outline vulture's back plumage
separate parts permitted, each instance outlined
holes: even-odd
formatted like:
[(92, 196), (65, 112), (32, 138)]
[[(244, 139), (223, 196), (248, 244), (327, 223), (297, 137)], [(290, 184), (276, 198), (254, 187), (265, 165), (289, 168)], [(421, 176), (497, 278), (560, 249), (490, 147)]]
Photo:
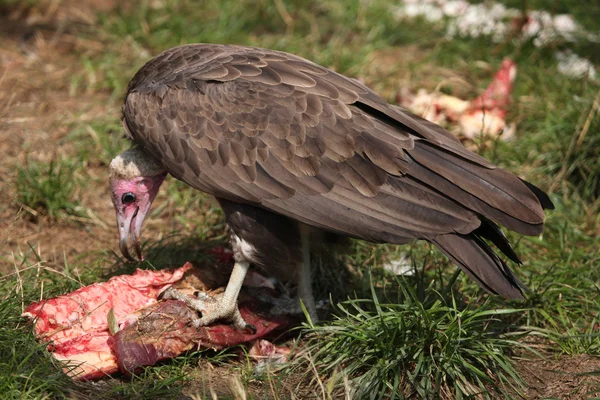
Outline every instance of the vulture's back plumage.
[(467, 149), (446, 130), (403, 109), (389, 104), (361, 83), (291, 54), (256, 48), (206, 44), (196, 44), (170, 49), (147, 63), (135, 76), (129, 86), (124, 106), (124, 124), (129, 136), (162, 164), (173, 176), (202, 191), (233, 202), (253, 204), (317, 228), (369, 241), (402, 244), (414, 239), (424, 239), (433, 243), (488, 291), (511, 297), (520, 297), (522, 285), (484, 239), (489, 240), (514, 261), (519, 260), (495, 222), (524, 235), (536, 235), (542, 232), (545, 209), (553, 206), (545, 193)]

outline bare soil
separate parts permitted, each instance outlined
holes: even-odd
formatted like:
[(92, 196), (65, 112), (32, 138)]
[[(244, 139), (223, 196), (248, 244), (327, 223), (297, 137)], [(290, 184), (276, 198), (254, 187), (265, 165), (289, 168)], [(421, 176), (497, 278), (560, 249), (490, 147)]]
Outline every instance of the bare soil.
[[(43, 260), (60, 264), (65, 256), (70, 259), (96, 249), (114, 247), (114, 233), (108, 228), (112, 221), (110, 198), (105, 185), (89, 184), (82, 188), (81, 198), (84, 205), (90, 208), (96, 216), (96, 220), (84, 221), (68, 220), (56, 223), (17, 203), (14, 185), (17, 167), (32, 161), (48, 162), (54, 159), (73, 156), (73, 144), (65, 140), (73, 124), (83, 123), (107, 114), (113, 114), (118, 119), (118, 110), (107, 107), (107, 96), (101, 93), (71, 93), (72, 77), (82, 74), (83, 67), (73, 53), (78, 45), (73, 35), (63, 28), (64, 24), (50, 17), (44, 19), (27, 14), (26, 10), (13, 10), (0, 17), (0, 32), (2, 43), (0, 47), (0, 160), (0, 249), (1, 255), (11, 258), (11, 254), (27, 250), (30, 246), (36, 246)], [(103, 176), (101, 171), (88, 170), (83, 179), (95, 181)], [(3, 265), (0, 273), (12, 267)], [(54, 11), (54, 16), (63, 15)]]
[(549, 356), (545, 359), (522, 361), (518, 361), (518, 369), (528, 386), (526, 393), (528, 399), (557, 399), (574, 400), (595, 398), (600, 397), (600, 376), (587, 376), (586, 373), (600, 371), (600, 357), (594, 357), (587, 355), (580, 355), (576, 356), (565, 356), (555, 357)]

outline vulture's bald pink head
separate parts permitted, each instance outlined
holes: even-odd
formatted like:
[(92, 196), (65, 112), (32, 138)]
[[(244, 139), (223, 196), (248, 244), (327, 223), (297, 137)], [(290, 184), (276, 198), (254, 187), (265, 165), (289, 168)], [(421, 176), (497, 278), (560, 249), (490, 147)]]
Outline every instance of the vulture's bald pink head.
[(136, 261), (129, 253), (129, 241), (132, 241), (139, 260), (143, 260), (140, 241), (141, 228), (145, 217), (167, 173), (161, 165), (152, 158), (146, 155), (138, 148), (133, 148), (124, 152), (112, 160), (109, 167), (111, 192), (113, 203), (115, 207), (120, 238), (119, 247), (124, 257), (131, 261)]

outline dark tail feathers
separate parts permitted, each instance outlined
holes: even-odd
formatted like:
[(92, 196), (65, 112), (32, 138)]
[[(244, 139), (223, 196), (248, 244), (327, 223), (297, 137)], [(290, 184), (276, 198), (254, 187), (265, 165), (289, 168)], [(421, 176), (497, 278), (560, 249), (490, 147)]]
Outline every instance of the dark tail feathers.
[(547, 209), (554, 210), (555, 208), (554, 204), (552, 202), (547, 194), (536, 186), (522, 179), (520, 180), (532, 191), (539, 201), (542, 206), (543, 209)]
[[(430, 240), (435, 245), (473, 279), (488, 292), (515, 299), (522, 299), (525, 286), (513, 273), (503, 261), (499, 258), (485, 241), (474, 232), (468, 235), (452, 234), (439, 235)], [(494, 230), (487, 225), (484, 229), (489, 231)], [(508, 244), (510, 249), (509, 256), (511, 258), (510, 252), (516, 256)], [(509, 242), (504, 239), (505, 244)]]

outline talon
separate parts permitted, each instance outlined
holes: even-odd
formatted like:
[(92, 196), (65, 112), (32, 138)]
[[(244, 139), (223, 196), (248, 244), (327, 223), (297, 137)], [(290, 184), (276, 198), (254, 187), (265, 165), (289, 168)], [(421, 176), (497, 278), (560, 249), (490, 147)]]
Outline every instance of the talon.
[(198, 293), (196, 297), (185, 294), (176, 289), (171, 287), (164, 292), (163, 298), (167, 299), (170, 298), (182, 301), (191, 309), (201, 312), (202, 316), (192, 321), (196, 328), (209, 325), (218, 320), (228, 323), (236, 329), (241, 331), (246, 330), (256, 333), (256, 328), (245, 321), (241, 315), (237, 304), (237, 300), (243, 279), (249, 267), (249, 263), (245, 262), (240, 262), (235, 264), (230, 281), (224, 292), (214, 297), (202, 292)]
[(195, 317), (192, 321), (194, 327), (198, 328), (202, 326), (207, 326), (219, 320), (228, 323), (238, 330), (243, 331), (249, 331), (255, 334), (257, 330), (253, 325), (247, 323), (241, 315), (237, 305), (233, 304), (233, 309), (229, 306), (223, 304), (223, 299), (222, 294), (216, 297), (212, 297), (205, 293), (199, 292), (197, 297), (185, 294), (176, 289), (171, 287), (162, 294), (162, 299), (175, 299), (184, 302), (190, 308), (201, 313), (201, 317)]
[(219, 320), (227, 323), (237, 330), (242, 331), (248, 330), (255, 333), (257, 329), (252, 325), (245, 322), (236, 304), (232, 309), (223, 305), (221, 295), (217, 299), (213, 299), (213, 302), (206, 304), (205, 308), (202, 312), (201, 325), (205, 326)]

